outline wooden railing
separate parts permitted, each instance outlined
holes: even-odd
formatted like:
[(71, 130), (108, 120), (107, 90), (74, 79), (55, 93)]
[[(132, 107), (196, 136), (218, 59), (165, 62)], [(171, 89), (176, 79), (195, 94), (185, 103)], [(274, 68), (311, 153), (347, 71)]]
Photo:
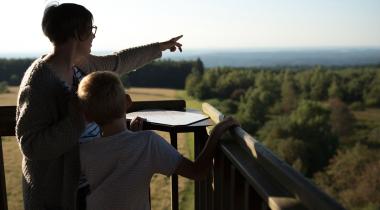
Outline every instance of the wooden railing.
[[(2, 137), (7, 136), (15, 136), (15, 129), (16, 121), (15, 123), (16, 115), (16, 106), (0, 106), (0, 210), (8, 210), (7, 201), (6, 184), (5, 179), (4, 164), (2, 144)], [(185, 110), (186, 106), (186, 102), (183, 100), (165, 100), (161, 101), (139, 101), (133, 102), (131, 107), (127, 110), (130, 112), (147, 109), (157, 109), (174, 110), (181, 111)], [(178, 192), (173, 192), (174, 200), (178, 200)], [(178, 185), (176, 186), (172, 186), (172, 188), (177, 189)], [(146, 129), (151, 128), (148, 125)]]
[[(240, 127), (236, 127), (231, 133), (231, 137), (222, 141), (215, 157), (213, 170), (214, 178), (214, 182), (213, 199), (213, 209), (220, 210), (240, 210), (285, 209), (312, 209), (319, 210), (344, 209), (340, 204), (319, 189), (306, 178), (276, 156)], [(224, 119), (224, 115), (210, 105), (205, 103), (202, 108), (205, 113), (209, 115), (214, 122), (217, 123)]]
[[(200, 185), (199, 189), (195, 191), (195, 209), (236, 210), (292, 209), (314, 209), (318, 210), (343, 209), (341, 205), (320, 190), (313, 184), (303, 176), (277, 157), (271, 152), (240, 127), (236, 127), (231, 132), (231, 137), (222, 140), (216, 154), (211, 181), (207, 179), (206, 184)], [(0, 210), (7, 210), (7, 202), (1, 136), (15, 136), (15, 106), (8, 107), (0, 107)], [(181, 100), (173, 101), (156, 101), (134, 102), (131, 111), (134, 111), (148, 108), (182, 110), (186, 107), (185, 102)], [(220, 122), (224, 118), (223, 114), (208, 104), (203, 104), (202, 110), (216, 123)], [(171, 195), (175, 197), (179, 195)]]

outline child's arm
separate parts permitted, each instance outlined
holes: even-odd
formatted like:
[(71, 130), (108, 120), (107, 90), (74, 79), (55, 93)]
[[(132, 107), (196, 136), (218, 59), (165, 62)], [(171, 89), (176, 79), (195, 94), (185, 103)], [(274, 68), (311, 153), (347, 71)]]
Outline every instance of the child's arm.
[(210, 135), (203, 150), (199, 155), (194, 162), (193, 162), (188, 159), (184, 157), (182, 159), (175, 171), (176, 174), (192, 179), (197, 180), (205, 179), (207, 176), (212, 165), (212, 161), (218, 141), (224, 132), (230, 128), (239, 125), (237, 121), (231, 117), (229, 117), (224, 120), (215, 126)]

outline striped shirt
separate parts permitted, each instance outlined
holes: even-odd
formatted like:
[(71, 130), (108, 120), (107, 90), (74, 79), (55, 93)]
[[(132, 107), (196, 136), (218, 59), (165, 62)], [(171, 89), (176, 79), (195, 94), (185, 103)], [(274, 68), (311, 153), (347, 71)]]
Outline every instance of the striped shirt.
[[(100, 137), (101, 131), (99, 126), (94, 122), (91, 122), (87, 123), (84, 131), (81, 135), (79, 141), (80, 144), (93, 140), (95, 138)], [(77, 67), (74, 67), (73, 84), (72, 86), (75, 92), (76, 92), (80, 81), (87, 75), (81, 70)], [(82, 174), (79, 180), (79, 184), (78, 188), (81, 188), (87, 186), (88, 184), (86, 177)]]
[[(81, 143), (89, 141), (93, 139), (93, 138), (100, 137), (100, 133), (101, 131), (99, 126), (94, 122), (90, 122), (86, 124), (86, 126), (85, 130), (80, 137), (79, 142)], [(84, 72), (77, 67), (74, 67), (74, 73), (73, 86), (75, 89), (76, 92), (79, 84), (79, 83), (86, 75)]]

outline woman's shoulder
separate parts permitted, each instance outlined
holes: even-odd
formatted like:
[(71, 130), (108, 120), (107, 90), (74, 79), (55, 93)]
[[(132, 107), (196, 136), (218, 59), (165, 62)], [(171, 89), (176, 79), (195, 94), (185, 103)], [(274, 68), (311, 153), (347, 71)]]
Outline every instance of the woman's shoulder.
[(45, 63), (43, 59), (43, 55), (41, 57), (36, 59), (29, 67), (25, 72), (22, 80), (20, 86), (20, 88), (27, 86), (29, 86), (37, 88), (41, 88), (47, 90), (56, 84), (58, 81), (55, 75), (54, 74), (48, 67)]

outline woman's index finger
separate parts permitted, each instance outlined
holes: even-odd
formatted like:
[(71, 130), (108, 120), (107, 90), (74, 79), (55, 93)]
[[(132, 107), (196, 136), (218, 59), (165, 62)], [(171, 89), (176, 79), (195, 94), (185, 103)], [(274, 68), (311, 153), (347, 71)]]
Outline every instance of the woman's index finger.
[(175, 42), (179, 40), (179, 39), (183, 37), (183, 35), (180, 35), (180, 36), (173, 38), (172, 41), (176, 41)]

